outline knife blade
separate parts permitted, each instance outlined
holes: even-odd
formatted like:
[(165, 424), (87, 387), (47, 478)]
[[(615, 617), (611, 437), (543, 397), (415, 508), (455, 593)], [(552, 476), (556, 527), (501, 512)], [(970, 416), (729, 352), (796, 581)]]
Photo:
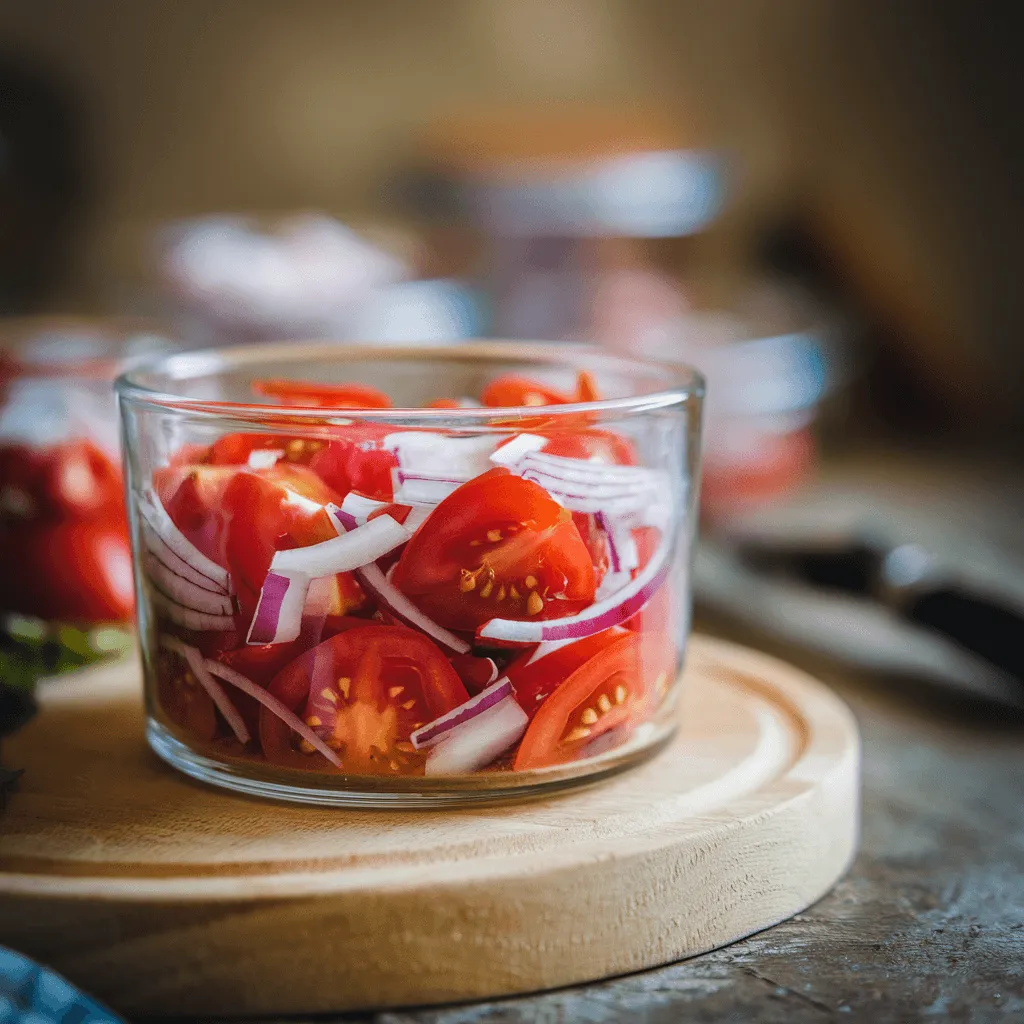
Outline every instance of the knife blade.
[(736, 551), (743, 563), (761, 573), (784, 576), (823, 590), (836, 590), (859, 595), (887, 607), (902, 619), (943, 636), (1024, 683), (1024, 607), (1011, 596), (983, 590), (943, 568), (931, 554), (916, 544), (888, 545), (880, 541), (862, 538), (793, 543), (775, 539), (746, 537), (736, 541)]

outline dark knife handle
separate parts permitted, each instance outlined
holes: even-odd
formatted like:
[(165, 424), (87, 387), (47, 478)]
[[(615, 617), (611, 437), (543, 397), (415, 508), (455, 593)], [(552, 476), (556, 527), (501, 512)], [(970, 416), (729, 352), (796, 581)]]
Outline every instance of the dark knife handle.
[(939, 586), (934, 588), (920, 591), (905, 603), (902, 610), (906, 618), (915, 623), (939, 632), (968, 650), (1024, 682), (1024, 614), (1019, 614), (1003, 605), (951, 586)]

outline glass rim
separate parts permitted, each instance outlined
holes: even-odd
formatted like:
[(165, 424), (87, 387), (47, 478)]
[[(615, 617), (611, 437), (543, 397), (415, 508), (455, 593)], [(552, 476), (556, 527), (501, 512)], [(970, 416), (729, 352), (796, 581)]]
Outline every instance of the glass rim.
[[(256, 423), (267, 421), (322, 422), (343, 417), (387, 423), (404, 421), (485, 423), (498, 419), (552, 418), (590, 413), (641, 413), (688, 405), (705, 397), (704, 375), (690, 365), (680, 362), (620, 356), (583, 343), (487, 340), (447, 346), (393, 345), (383, 346), (321, 341), (257, 343), (181, 352), (140, 361), (119, 375), (114, 386), (120, 401), (175, 413)], [(663, 376), (666, 386), (640, 395), (546, 406), (465, 407), (461, 408), (396, 407), (383, 409), (351, 409), (210, 400), (177, 394), (144, 384), (140, 378), (158, 374), (180, 381), (195, 381), (216, 373), (256, 366), (276, 360), (287, 360), (298, 367), (311, 360), (356, 363), (368, 363), (404, 359), (440, 363), (448, 361), (513, 362), (517, 360), (546, 363), (555, 368), (604, 369), (635, 375), (644, 371)]]

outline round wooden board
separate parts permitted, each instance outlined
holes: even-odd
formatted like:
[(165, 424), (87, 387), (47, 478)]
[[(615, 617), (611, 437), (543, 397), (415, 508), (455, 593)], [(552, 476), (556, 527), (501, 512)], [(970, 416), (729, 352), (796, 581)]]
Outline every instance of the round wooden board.
[(124, 1013), (177, 1014), (295, 1013), (466, 1000), (554, 987), (645, 968), (714, 948), (782, 920), (817, 900), (842, 874), (854, 851), (858, 814), (858, 736), (851, 714), (825, 687), (781, 662), (735, 646), (697, 637), (689, 649), (680, 735), (666, 750), (641, 767), (586, 789), (531, 803), (448, 811), (345, 811), (272, 804), (208, 788), (174, 773), (144, 747), (137, 666), (129, 663), (46, 685), (40, 715), (5, 746), (5, 762), (27, 768), (21, 786), (0, 818), (0, 941), (48, 963)]

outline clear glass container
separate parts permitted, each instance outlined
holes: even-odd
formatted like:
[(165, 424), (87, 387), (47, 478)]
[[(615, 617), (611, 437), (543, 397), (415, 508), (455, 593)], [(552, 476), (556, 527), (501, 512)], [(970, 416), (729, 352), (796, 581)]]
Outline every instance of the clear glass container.
[(703, 383), (689, 368), (620, 358), (579, 347), (495, 342), (444, 349), (360, 349), (327, 344), (265, 345), (178, 355), (131, 371), (119, 380), (150, 746), (163, 758), (191, 776), (243, 792), (325, 805), (416, 806), (525, 796), (594, 779), (634, 764), (660, 748), (674, 732), (678, 680), (689, 622)]

